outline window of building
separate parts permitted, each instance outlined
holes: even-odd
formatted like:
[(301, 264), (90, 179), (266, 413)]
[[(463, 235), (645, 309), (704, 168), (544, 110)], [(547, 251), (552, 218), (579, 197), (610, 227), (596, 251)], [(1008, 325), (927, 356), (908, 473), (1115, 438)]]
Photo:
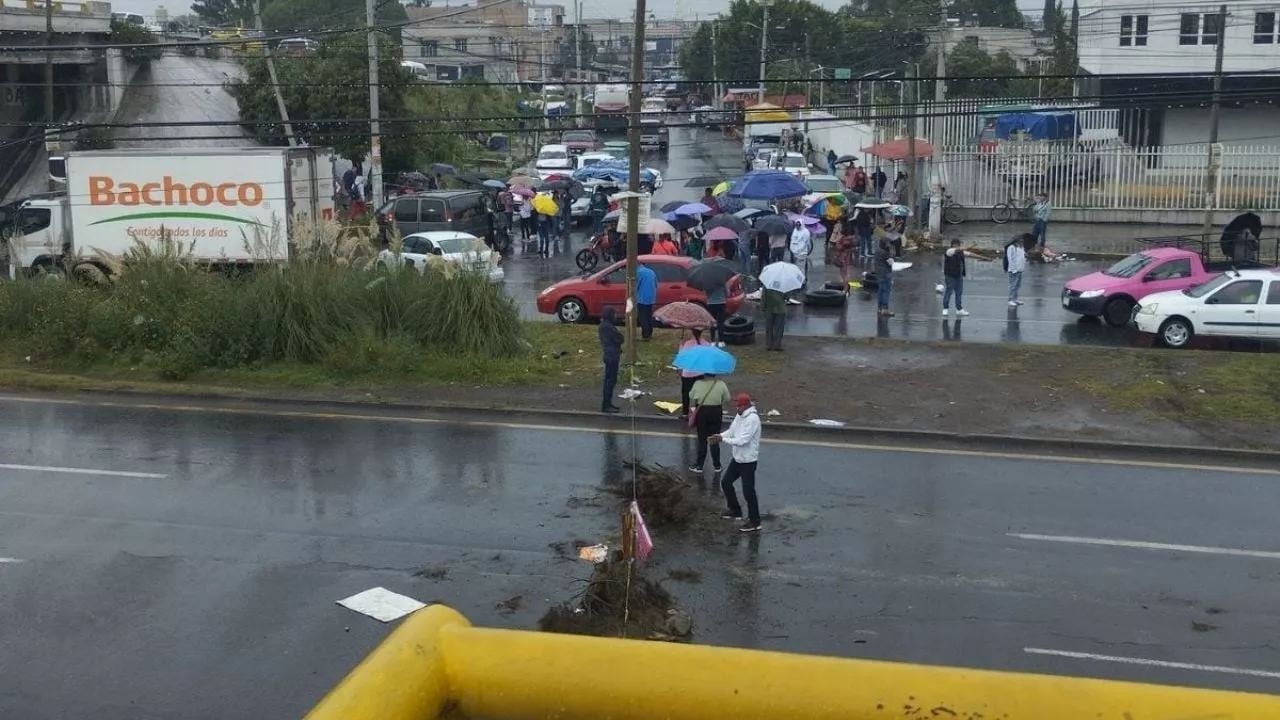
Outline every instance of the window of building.
[(1201, 39), (1201, 44), (1206, 45), (1217, 45), (1221, 19), (1218, 13), (1205, 13), (1203, 17)]
[(1149, 15), (1136, 15), (1134, 18), (1135, 27), (1133, 37), (1133, 45), (1138, 46), (1147, 46), (1148, 34)]
[(457, 52), (467, 52), (467, 39), (463, 38), (458, 38), (454, 40), (454, 47)]
[(431, 40), (421, 41), (420, 52), (421, 50), (421, 57), (437, 57), (439, 48), (437, 41)]
[(1182, 13), (1180, 19), (1180, 24), (1179, 45), (1195, 45), (1199, 44), (1199, 36), (1200, 15), (1195, 13)]
[(1276, 12), (1269, 11), (1255, 13), (1255, 23), (1253, 40), (1254, 44), (1274, 44), (1276, 40)]
[(1119, 42), (1120, 46), (1131, 46), (1133, 39), (1133, 15), (1122, 15), (1120, 18), (1120, 33)]

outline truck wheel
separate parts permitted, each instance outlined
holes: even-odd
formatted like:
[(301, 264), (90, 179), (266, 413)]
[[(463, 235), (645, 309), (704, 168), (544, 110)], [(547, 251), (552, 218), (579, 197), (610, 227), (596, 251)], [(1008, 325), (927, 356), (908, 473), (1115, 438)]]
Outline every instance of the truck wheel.
[(1124, 327), (1129, 321), (1135, 304), (1132, 300), (1122, 297), (1118, 297), (1110, 300), (1103, 306), (1103, 317), (1107, 324), (1113, 327)]
[(557, 306), (556, 311), (556, 316), (559, 321), (566, 324), (570, 324), (579, 323), (585, 321), (587, 314), (585, 306), (582, 301), (577, 298), (569, 297), (561, 300)]
[(1162, 324), (1158, 332), (1160, 342), (1169, 348), (1180, 349), (1187, 347), (1193, 338), (1194, 333), (1191, 323), (1185, 319), (1178, 316), (1167, 320)]

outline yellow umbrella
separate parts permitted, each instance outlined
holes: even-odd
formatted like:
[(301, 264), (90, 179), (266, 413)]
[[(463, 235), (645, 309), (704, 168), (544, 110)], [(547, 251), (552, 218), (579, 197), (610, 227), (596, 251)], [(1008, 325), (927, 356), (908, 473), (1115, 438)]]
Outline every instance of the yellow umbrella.
[(717, 197), (729, 191), (732, 184), (727, 180), (721, 182), (713, 188), (712, 193), (713, 196)]
[(559, 211), (557, 203), (550, 197), (543, 194), (539, 194), (534, 197), (532, 201), (533, 209), (537, 212), (544, 215), (556, 215)]

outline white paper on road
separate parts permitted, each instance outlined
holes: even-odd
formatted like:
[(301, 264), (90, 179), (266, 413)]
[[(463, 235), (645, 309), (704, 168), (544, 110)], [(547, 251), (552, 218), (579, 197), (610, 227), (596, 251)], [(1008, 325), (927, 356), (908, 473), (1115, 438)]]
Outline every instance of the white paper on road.
[(809, 423), (816, 426), (827, 427), (841, 427), (845, 426), (845, 422), (828, 419), (810, 419)]
[(900, 271), (908, 269), (913, 266), (913, 262), (905, 262), (891, 261), (891, 267), (892, 271)]
[(339, 605), (386, 623), (393, 621), (425, 607), (425, 604), (414, 599), (388, 590), (382, 587), (376, 587), (338, 601)]

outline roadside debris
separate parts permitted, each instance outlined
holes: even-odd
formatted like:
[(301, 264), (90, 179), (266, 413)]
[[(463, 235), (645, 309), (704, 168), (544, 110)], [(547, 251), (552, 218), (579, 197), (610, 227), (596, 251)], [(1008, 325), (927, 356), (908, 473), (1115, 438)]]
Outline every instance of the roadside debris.
[(621, 560), (616, 552), (612, 557), (596, 565), (585, 589), (576, 601), (553, 606), (539, 621), (539, 629), (545, 632), (681, 642), (688, 641), (692, 635), (692, 618), (675, 608), (672, 596), (658, 584), (644, 577), (640, 569)]
[(635, 472), (634, 498), (630, 475), (625, 476), (624, 481), (609, 490), (627, 505), (634, 499), (642, 508), (647, 525), (654, 528), (685, 525), (696, 516), (707, 512), (710, 508), (705, 498), (697, 490), (695, 486), (680, 473), (660, 465), (650, 465), (637, 461), (626, 461), (623, 466)]

